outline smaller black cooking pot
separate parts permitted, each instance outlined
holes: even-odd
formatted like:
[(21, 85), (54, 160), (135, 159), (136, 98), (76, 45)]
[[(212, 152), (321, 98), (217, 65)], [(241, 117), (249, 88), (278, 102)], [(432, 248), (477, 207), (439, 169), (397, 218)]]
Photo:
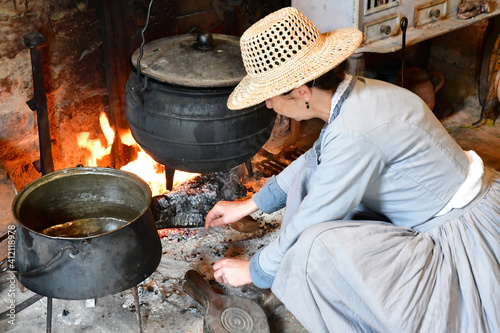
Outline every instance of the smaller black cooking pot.
[(144, 280), (155, 271), (160, 261), (162, 252), (160, 239), (150, 210), (151, 192), (147, 184), (136, 175), (120, 170), (105, 168), (70, 168), (47, 174), (27, 185), (14, 199), (12, 209), (18, 224), (15, 247), (15, 261), (16, 275), (21, 284), (38, 294), (48, 297), (73, 300), (98, 298), (131, 288)]

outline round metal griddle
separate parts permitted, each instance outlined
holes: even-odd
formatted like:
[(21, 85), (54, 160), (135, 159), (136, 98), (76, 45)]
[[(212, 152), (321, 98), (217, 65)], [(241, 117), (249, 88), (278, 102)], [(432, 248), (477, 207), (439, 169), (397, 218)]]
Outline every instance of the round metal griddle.
[(258, 304), (251, 300), (243, 297), (235, 296), (221, 295), (215, 292), (199, 273), (193, 270), (189, 270), (185, 275), (186, 281), (183, 287), (186, 292), (205, 308), (204, 325), (204, 331), (208, 333), (220, 333), (224, 332), (235, 333), (269, 333), (270, 329), (268, 323), (267, 318), (263, 310)]

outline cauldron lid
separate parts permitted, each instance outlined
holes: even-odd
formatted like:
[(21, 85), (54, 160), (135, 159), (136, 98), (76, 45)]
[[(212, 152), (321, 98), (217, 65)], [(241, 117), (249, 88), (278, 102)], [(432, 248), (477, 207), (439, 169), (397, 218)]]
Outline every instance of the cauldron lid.
[[(236, 86), (246, 74), (241, 55), (238, 37), (219, 34), (203, 35), (204, 41), (213, 39), (212, 43), (200, 45), (200, 34), (187, 34), (163, 38), (146, 43), (143, 47), (143, 56), (140, 61), (141, 73), (161, 82), (192, 87), (219, 87)], [(131, 58), (133, 65), (137, 68), (137, 60), (140, 54), (140, 48), (133, 53)]]

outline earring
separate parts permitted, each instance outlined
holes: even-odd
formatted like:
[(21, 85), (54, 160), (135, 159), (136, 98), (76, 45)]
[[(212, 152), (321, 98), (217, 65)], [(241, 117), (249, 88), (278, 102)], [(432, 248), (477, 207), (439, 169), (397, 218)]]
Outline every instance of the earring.
[(307, 110), (308, 108), (309, 110), (310, 106), (308, 102), (307, 102), (305, 102)]

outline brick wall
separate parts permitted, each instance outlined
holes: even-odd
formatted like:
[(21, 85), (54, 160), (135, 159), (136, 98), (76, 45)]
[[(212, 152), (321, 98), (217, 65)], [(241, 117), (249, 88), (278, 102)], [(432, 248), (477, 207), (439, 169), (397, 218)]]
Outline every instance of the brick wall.
[[(124, 117), (124, 86), (130, 72), (130, 56), (139, 46), (142, 40), (141, 31), (146, 21), (148, 0), (116, 0), (111, 1), (89, 0), (87, 8), (77, 8), (75, 1), (55, 0), (33, 0), (29, 1), (14, 0), (0, 2), (0, 103), (0, 159), (19, 190), (40, 175), (32, 163), (39, 159), (38, 136), (36, 112), (30, 110), (25, 103), (33, 97), (33, 88), (29, 48), (23, 44), (24, 35), (36, 31), (43, 33), (47, 39), (47, 44), (42, 50), (45, 70), (44, 74), (47, 96), (53, 158), (56, 170), (83, 164), (88, 151), (76, 145), (76, 133), (87, 131), (92, 139), (99, 139), (105, 144), (106, 140), (99, 127), (99, 113), (106, 112), (113, 127), (118, 130), (128, 126)], [(254, 21), (268, 13), (289, 4), (289, 1), (181, 0), (155, 0), (153, 4), (148, 28), (145, 33), (146, 41), (168, 36), (191, 32), (199, 28), (216, 33), (239, 35)], [(114, 147), (112, 155), (99, 162), (99, 166), (118, 167), (128, 159), (127, 151), (121, 147)]]

